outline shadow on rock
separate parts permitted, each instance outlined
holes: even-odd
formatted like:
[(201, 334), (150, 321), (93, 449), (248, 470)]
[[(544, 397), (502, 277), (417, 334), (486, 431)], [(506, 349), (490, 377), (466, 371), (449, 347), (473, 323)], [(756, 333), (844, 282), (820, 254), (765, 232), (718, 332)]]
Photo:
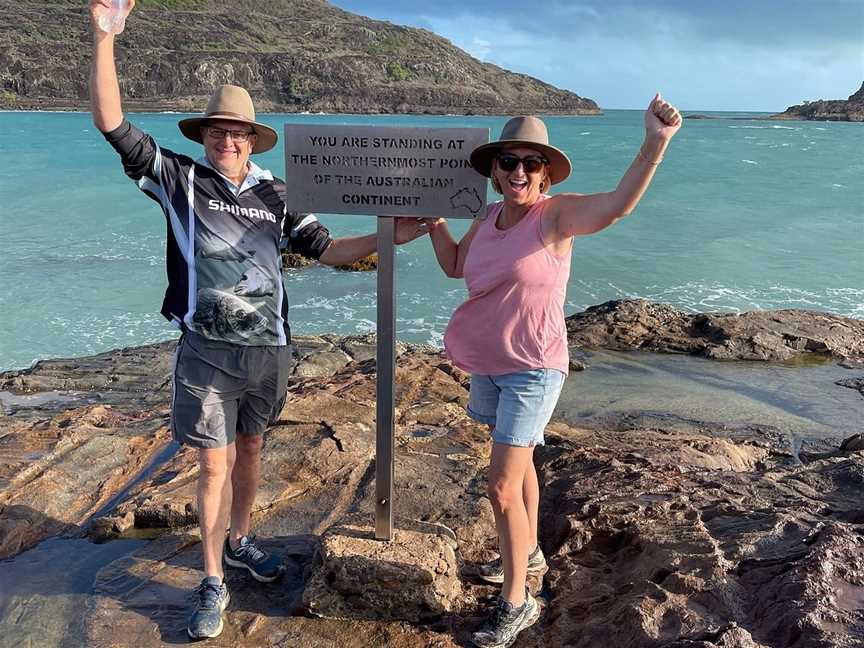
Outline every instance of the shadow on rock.
[[(200, 583), (202, 558), (200, 541), (193, 535), (171, 534), (158, 539), (105, 567), (98, 574), (94, 587), (96, 598), (87, 620), (88, 646), (116, 645), (115, 627), (124, 626), (124, 645), (153, 646), (153, 632), (163, 644), (187, 644), (189, 640), (186, 629), (194, 602), (194, 588)], [(282, 619), (302, 611), (300, 603), (304, 584), (303, 574), (314, 550), (315, 537), (273, 538), (261, 544), (266, 550), (282, 554), (285, 558), (286, 574), (275, 583), (263, 584), (253, 580), (245, 570), (227, 569), (225, 580), (232, 598), (229, 607), (232, 621), (216, 645), (234, 645), (236, 639), (253, 633), (263, 620), (269, 617)], [(141, 617), (149, 621), (141, 624)]]

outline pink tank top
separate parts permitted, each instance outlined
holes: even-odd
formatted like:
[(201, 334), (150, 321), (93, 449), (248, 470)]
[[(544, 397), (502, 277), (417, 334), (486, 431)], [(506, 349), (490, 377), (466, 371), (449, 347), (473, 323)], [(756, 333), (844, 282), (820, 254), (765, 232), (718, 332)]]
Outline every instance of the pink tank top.
[(548, 368), (568, 373), (569, 361), (563, 308), (570, 268), (570, 253), (558, 257), (544, 245), (540, 225), (547, 196), (542, 195), (517, 224), (507, 230), (498, 230), (496, 221), (503, 208), (503, 202), (490, 207), (488, 216), (480, 225), (471, 243), (464, 265), (464, 276), (470, 296), (453, 314), (444, 336), (445, 351), (456, 366), (470, 373), (496, 375), (533, 369)]

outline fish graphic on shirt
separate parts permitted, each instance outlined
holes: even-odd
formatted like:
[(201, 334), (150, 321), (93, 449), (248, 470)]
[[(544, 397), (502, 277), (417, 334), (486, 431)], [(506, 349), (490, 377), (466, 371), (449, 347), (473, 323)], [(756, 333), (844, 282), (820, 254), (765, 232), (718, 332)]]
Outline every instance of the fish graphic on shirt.
[(232, 246), (224, 242), (210, 243), (202, 243), (199, 244), (198, 253), (200, 257), (220, 261), (245, 261), (251, 258), (255, 255), (256, 250), (244, 250), (238, 247)]
[(267, 328), (267, 319), (262, 315), (249, 303), (230, 293), (210, 288), (201, 288), (197, 294), (197, 303), (195, 312), (193, 316), (193, 323), (203, 332), (219, 338), (229, 338), (234, 335), (244, 338), (248, 338), (263, 333)]
[(275, 285), (273, 280), (258, 268), (249, 268), (241, 277), (233, 289), (234, 294), (240, 296), (260, 297), (273, 295), (275, 291)]

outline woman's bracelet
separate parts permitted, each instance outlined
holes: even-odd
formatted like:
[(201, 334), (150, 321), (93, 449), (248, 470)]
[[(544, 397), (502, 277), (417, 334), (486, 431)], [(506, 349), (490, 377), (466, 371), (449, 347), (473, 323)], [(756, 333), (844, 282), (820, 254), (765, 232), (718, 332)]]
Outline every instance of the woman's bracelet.
[(649, 164), (653, 166), (659, 165), (663, 159), (662, 154), (659, 159), (655, 161), (653, 161), (646, 156), (643, 151), (641, 145), (638, 154), (638, 155)]

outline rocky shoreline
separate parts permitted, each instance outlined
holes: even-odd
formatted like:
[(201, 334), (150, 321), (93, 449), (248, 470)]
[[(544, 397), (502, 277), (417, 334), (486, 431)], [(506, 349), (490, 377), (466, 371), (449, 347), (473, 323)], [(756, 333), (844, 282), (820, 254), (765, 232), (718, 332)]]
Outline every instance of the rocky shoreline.
[(839, 121), (864, 122), (864, 82), (860, 89), (844, 100), (829, 100), (807, 101), (802, 104), (788, 107), (783, 113), (772, 115), (769, 119), (787, 120)]
[(711, 120), (722, 119), (745, 120), (791, 120), (864, 122), (864, 82), (860, 88), (846, 99), (807, 101), (801, 104), (788, 107), (784, 112), (765, 116), (753, 117), (721, 117), (695, 113), (685, 114), (684, 118), (688, 120)]
[[(589, 429), (554, 421), (535, 457), (542, 484), (541, 521), (543, 547), (551, 566), (544, 583), (531, 583), (548, 608), (540, 622), (520, 637), (519, 646), (710, 648), (859, 647), (864, 639), (864, 519), (860, 502), (864, 477), (864, 440), (857, 434), (829, 451), (792, 455), (788, 448), (756, 430), (734, 433), (699, 423), (667, 425), (655, 418), (644, 424)], [(489, 449), (486, 430), (465, 416), (468, 378), (432, 347), (398, 344), (396, 402), (396, 473), (397, 529), (436, 524), (454, 530), (459, 582), (439, 619), (410, 621), (348, 607), (340, 619), (314, 616), (307, 591), (319, 565), (321, 536), (349, 520), (371, 521), (374, 493), (374, 336), (297, 337), (298, 364), (286, 406), (268, 436), (261, 489), (255, 507), (255, 525), (270, 547), (285, 554), (289, 575), (278, 584), (260, 587), (243, 576), (229, 575), (232, 601), (224, 634), (208, 646), (462, 646), (479, 621), (480, 610), (497, 591), (472, 577), (473, 567), (494, 549), (494, 524), (484, 485)], [(83, 610), (80, 636), (65, 638), (66, 645), (148, 647), (183, 641), (187, 591), (197, 583), (200, 552), (195, 533), (194, 454), (171, 443), (168, 425), (172, 341), (77, 359), (42, 361), (30, 369), (0, 374), (0, 391), (18, 395), (0, 419), (0, 558), (12, 558), (46, 538), (86, 536), (99, 543), (118, 537), (156, 537), (139, 549), (99, 570)], [(603, 304), (567, 319), (572, 350), (600, 347), (698, 354), (708, 358), (793, 362), (817, 358), (861, 369), (864, 322), (820, 313), (780, 311), (739, 315), (688, 314), (640, 300)], [(336, 580), (327, 596), (352, 600)], [(28, 601), (17, 601), (16, 618), (27, 618)], [(851, 371), (847, 387), (859, 390), (862, 378)]]

